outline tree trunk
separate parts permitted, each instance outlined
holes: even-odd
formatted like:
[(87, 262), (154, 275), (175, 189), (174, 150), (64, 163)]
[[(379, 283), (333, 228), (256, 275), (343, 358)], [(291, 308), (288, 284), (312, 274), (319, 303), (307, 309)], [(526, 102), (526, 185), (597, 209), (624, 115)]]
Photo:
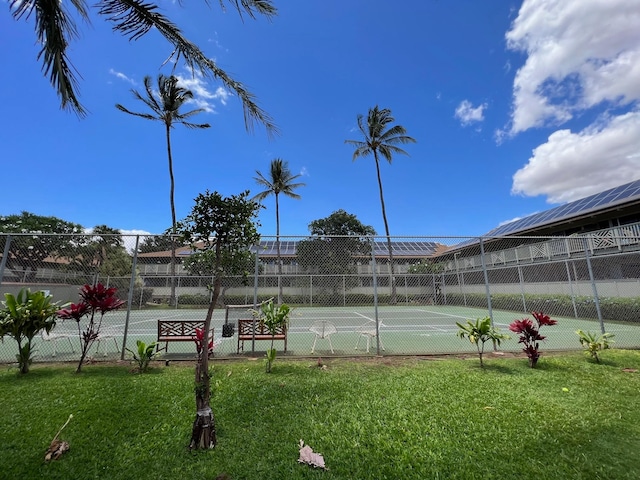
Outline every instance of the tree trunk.
[(170, 137), (170, 130), (171, 126), (168, 122), (166, 125), (166, 136), (168, 159), (170, 182), (170, 203), (172, 222), (172, 227), (170, 271), (170, 279), (171, 287), (169, 305), (177, 307), (175, 270), (176, 262), (176, 249), (174, 236), (176, 232), (176, 218), (174, 197), (175, 185)]
[(283, 291), (282, 282), (282, 265), (280, 245), (280, 233), (279, 210), (278, 193), (275, 194), (276, 212), (276, 237), (277, 259), (278, 288), (278, 305), (282, 304)]
[(387, 218), (380, 171), (378, 158), (376, 149), (374, 151), (374, 157), (376, 165), (377, 177), (378, 180), (380, 197), (382, 213), (386, 236), (389, 258), (389, 264), (390, 270), (389, 279), (391, 291), (390, 303), (394, 306), (397, 302), (397, 296), (394, 275), (394, 264), (392, 247)]
[(189, 446), (190, 449), (209, 449), (214, 448), (217, 442), (216, 434), (215, 419), (214, 415), (209, 403), (210, 395), (210, 382), (208, 370), (205, 366), (208, 362), (202, 360), (208, 358), (208, 334), (205, 337), (205, 346), (200, 353), (195, 372), (196, 392), (196, 415), (192, 429), (192, 434)]
[[(211, 321), (217, 300), (219, 296), (221, 287), (221, 277), (215, 277), (213, 292), (205, 320), (203, 346), (198, 356), (195, 372), (195, 387), (196, 415), (192, 429), (192, 434), (189, 446), (190, 449), (207, 449), (214, 448), (217, 442), (216, 433), (215, 418), (212, 410), (210, 406), (210, 398), (211, 394), (210, 387), (209, 364), (208, 360), (209, 354), (208, 344), (209, 342), (209, 333), (211, 329)], [(216, 259), (220, 259), (220, 245), (216, 244)], [(218, 271), (217, 267), (218, 262), (216, 260), (216, 271)]]

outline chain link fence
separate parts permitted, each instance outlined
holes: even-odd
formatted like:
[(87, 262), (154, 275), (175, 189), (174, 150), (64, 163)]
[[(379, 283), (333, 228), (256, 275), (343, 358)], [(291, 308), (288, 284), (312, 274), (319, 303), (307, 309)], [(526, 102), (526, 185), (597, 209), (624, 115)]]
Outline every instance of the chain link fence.
[[(506, 333), (513, 319), (531, 318), (531, 311), (542, 311), (558, 321), (558, 325), (546, 328), (543, 348), (564, 350), (581, 348), (575, 330), (614, 333), (615, 347), (640, 348), (640, 225), (630, 225), (568, 237), (433, 238), (303, 237), (265, 238), (253, 249), (251, 263), (241, 267), (247, 274), (225, 277), (212, 322), (216, 356), (237, 356), (240, 345), (236, 329), (222, 326), (251, 316), (251, 307), (269, 299), (294, 307), (287, 335), (287, 355), (339, 355), (472, 353), (476, 347), (456, 336), (457, 324), (489, 316), (494, 326)], [(100, 337), (90, 355), (96, 360), (130, 358), (126, 350), (140, 340), (148, 344), (158, 339), (158, 321), (204, 320), (211, 296), (212, 267), (194, 260), (191, 247), (179, 245), (172, 256), (170, 238), (163, 236), (141, 236), (0, 234), (0, 296), (26, 288), (48, 291), (60, 305), (78, 301), (80, 286), (99, 283), (118, 289), (118, 297), (126, 301), (126, 308), (105, 314)], [(71, 361), (79, 359), (79, 333), (76, 321), (59, 321), (50, 334), (37, 336), (35, 361)], [(170, 341), (163, 353), (166, 358), (195, 358), (195, 343)], [(14, 362), (17, 342), (6, 335), (0, 345), (0, 363)], [(262, 356), (271, 342), (253, 340), (242, 354)], [(501, 350), (520, 351), (516, 335), (502, 344)], [(284, 343), (276, 340), (275, 347), (283, 354)]]

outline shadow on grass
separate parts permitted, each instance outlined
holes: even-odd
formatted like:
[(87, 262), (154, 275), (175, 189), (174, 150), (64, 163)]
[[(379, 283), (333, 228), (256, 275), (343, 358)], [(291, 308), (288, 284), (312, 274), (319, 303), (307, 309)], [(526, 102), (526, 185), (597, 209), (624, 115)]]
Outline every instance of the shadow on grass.
[(510, 375), (517, 374), (518, 370), (509, 366), (502, 364), (497, 364), (489, 362), (489, 363), (485, 362), (484, 370), (488, 372), (493, 372)]

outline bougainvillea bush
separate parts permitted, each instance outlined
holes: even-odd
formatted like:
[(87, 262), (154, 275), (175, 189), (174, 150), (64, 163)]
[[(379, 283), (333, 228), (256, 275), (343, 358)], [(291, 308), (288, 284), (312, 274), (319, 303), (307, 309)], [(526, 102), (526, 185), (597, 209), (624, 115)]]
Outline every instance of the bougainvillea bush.
[(546, 325), (550, 326), (558, 324), (556, 320), (553, 320), (542, 312), (532, 312), (535, 322), (527, 318), (513, 321), (509, 326), (509, 330), (515, 333), (519, 334), (519, 343), (523, 343), (523, 352), (525, 352), (529, 360), (530, 367), (534, 369), (540, 356), (539, 347), (539, 342), (547, 338), (539, 333), (541, 327)]

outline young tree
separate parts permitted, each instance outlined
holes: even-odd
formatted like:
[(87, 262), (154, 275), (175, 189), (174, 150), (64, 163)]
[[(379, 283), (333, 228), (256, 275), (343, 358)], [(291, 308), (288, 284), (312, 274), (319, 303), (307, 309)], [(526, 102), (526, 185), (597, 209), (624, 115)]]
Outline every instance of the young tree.
[(309, 230), (312, 236), (310, 239), (298, 242), (296, 254), (298, 262), (302, 269), (308, 272), (326, 275), (324, 285), (336, 294), (343, 285), (343, 278), (347, 284), (346, 276), (355, 273), (358, 258), (369, 258), (371, 253), (371, 245), (368, 237), (376, 235), (375, 228), (362, 224), (356, 216), (341, 209), (334, 212), (328, 217), (312, 221), (309, 225)]
[(377, 105), (370, 109), (366, 121), (363, 115), (358, 115), (357, 119), (358, 127), (363, 136), (363, 140), (345, 140), (345, 143), (356, 147), (352, 160), (372, 154), (375, 161), (379, 190), (382, 213), (387, 240), (390, 268), (391, 303), (396, 304), (396, 288), (394, 278), (394, 272), (393, 255), (384, 199), (379, 163), (379, 154), (391, 164), (394, 153), (408, 155), (406, 151), (398, 147), (399, 144), (415, 143), (417, 141), (406, 134), (405, 128), (399, 125), (389, 125), (395, 121), (389, 109), (380, 109)]
[[(174, 23), (160, 12), (159, 4), (140, 0), (100, 0), (91, 6), (97, 10), (97, 14), (112, 24), (113, 30), (135, 41), (151, 31), (157, 32), (169, 42), (173, 51), (164, 62), (183, 60), (187, 67), (208, 77), (219, 80), (242, 101), (246, 128), (251, 131), (255, 122), (262, 123), (270, 134), (278, 131), (270, 117), (257, 105), (253, 94), (221, 68), (195, 44), (188, 40)], [(69, 2), (54, 2), (47, 0), (9, 0), (9, 7), (15, 20), (34, 17), (37, 43), (42, 46), (38, 58), (42, 60), (43, 72), (48, 75), (61, 100), (61, 107), (72, 110), (81, 117), (86, 115), (86, 110), (80, 102), (77, 93), (78, 79), (74, 74), (75, 69), (70, 62), (67, 52), (72, 40), (77, 40), (79, 36), (75, 16), (88, 23), (92, 19), (86, 0), (73, 0)], [(262, 15), (270, 19), (277, 11), (271, 0), (228, 0), (241, 16), (247, 15), (252, 18)], [(220, 7), (225, 10), (224, 1), (220, 0)]]
[(292, 183), (302, 175), (292, 175), (288, 167), (288, 163), (279, 158), (271, 160), (269, 178), (265, 177), (260, 171), (256, 171), (257, 177), (254, 177), (258, 185), (266, 189), (254, 196), (255, 200), (261, 201), (273, 194), (275, 196), (276, 216), (276, 241), (279, 291), (278, 296), (278, 304), (282, 303), (282, 285), (281, 281), (282, 271), (282, 265), (280, 249), (280, 230), (279, 207), (279, 194), (281, 193), (291, 198), (300, 199), (300, 195), (294, 193), (294, 190), (305, 185), (304, 183)]
[(507, 334), (502, 333), (491, 325), (491, 317), (486, 317), (484, 318), (478, 318), (475, 322), (467, 321), (465, 325), (456, 321), (456, 325), (460, 328), (456, 335), (461, 338), (468, 338), (471, 343), (476, 345), (479, 357), (481, 367), (484, 367), (483, 359), (484, 347), (485, 343), (490, 340), (493, 341), (494, 345), (500, 345), (501, 341), (510, 338)]
[(199, 350), (195, 373), (195, 397), (197, 413), (193, 424), (191, 440), (189, 445), (190, 449), (213, 448), (216, 444), (215, 418), (210, 405), (210, 381), (208, 365), (208, 350), (205, 345), (211, 330), (211, 320), (220, 292), (223, 278), (238, 265), (246, 265), (246, 260), (250, 255), (250, 247), (257, 244), (259, 240), (257, 217), (261, 205), (248, 199), (249, 191), (223, 198), (218, 192), (208, 192), (198, 195), (191, 213), (178, 224), (178, 232), (194, 249), (199, 248), (209, 259), (214, 267), (213, 285), (211, 285), (212, 295), (206, 317), (202, 341), (203, 345)]
[[(174, 198), (175, 184), (173, 169), (173, 160), (171, 146), (171, 129), (176, 123), (192, 129), (203, 129), (210, 128), (209, 124), (197, 124), (186, 121), (193, 116), (202, 113), (205, 109), (197, 109), (186, 112), (180, 112), (181, 107), (188, 101), (193, 98), (193, 92), (178, 85), (178, 79), (174, 76), (166, 77), (160, 73), (157, 79), (157, 91), (153, 91), (151, 76), (145, 76), (144, 82), (146, 97), (132, 89), (133, 96), (141, 101), (150, 109), (152, 113), (143, 113), (133, 112), (120, 104), (116, 104), (116, 108), (123, 112), (149, 120), (158, 121), (164, 123), (170, 182), (170, 201), (172, 224), (171, 234), (175, 236), (176, 223), (175, 202)], [(171, 286), (170, 305), (176, 305), (175, 282), (175, 242), (172, 242), (172, 253), (170, 266)]]

